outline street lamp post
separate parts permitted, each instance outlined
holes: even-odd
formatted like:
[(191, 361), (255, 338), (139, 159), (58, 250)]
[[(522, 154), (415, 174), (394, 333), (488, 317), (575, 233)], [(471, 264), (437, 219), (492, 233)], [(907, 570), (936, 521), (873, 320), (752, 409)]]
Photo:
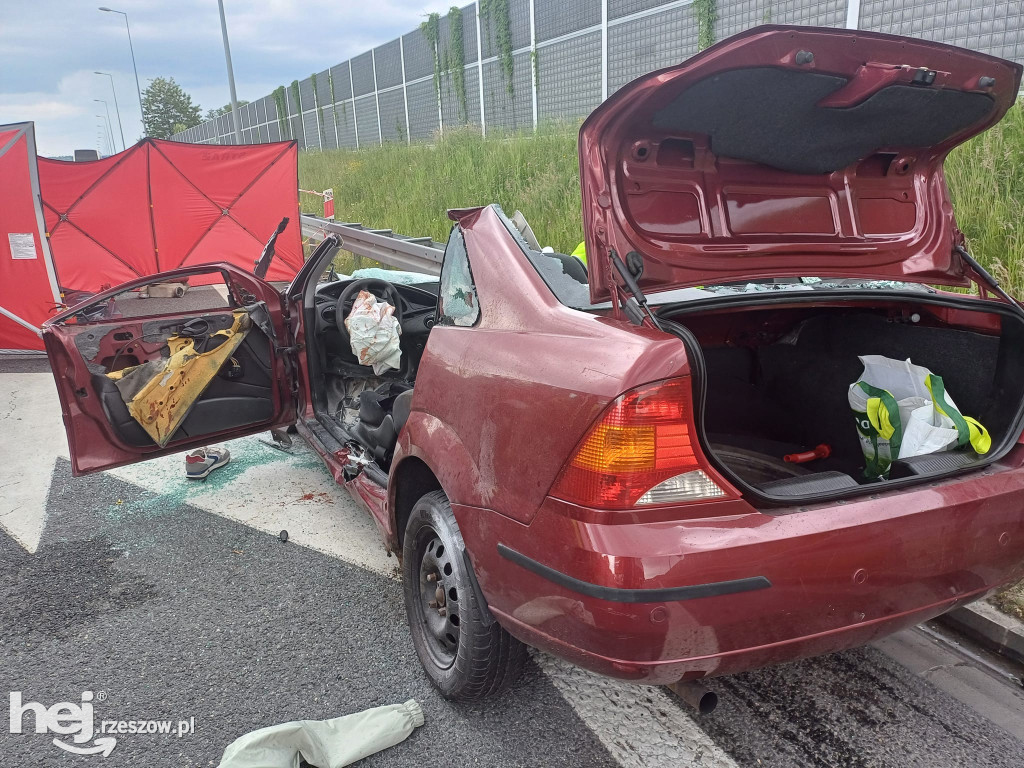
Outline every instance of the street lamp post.
[(146, 130), (140, 84), (134, 54), (127, 13), (106, 7), (100, 7), (99, 10), (103, 12), (108, 12), (120, 14), (124, 16), (133, 66), (137, 89), (137, 93), (139, 101), (140, 113), (142, 118), (143, 134)]
[[(109, 118), (109, 109), (108, 105), (106, 101), (101, 99), (94, 99), (94, 101), (101, 103), (104, 105), (106, 113), (106, 125), (108, 133), (112, 147), (113, 147), (113, 137), (111, 124)], [(112, 153), (117, 151), (113, 149)]]
[(104, 137), (107, 148), (109, 155), (114, 153), (111, 147), (111, 139), (109, 134), (103, 121), (104, 119), (103, 115), (95, 115), (101, 121), (99, 125)]
[(227, 70), (232, 111), (232, 118), (236, 143), (240, 145), (242, 142), (235, 85), (232, 66), (223, 0), (218, 0), (220, 17)]
[(123, 132), (123, 129), (120, 117), (118, 103), (116, 97), (116, 92), (114, 85), (112, 74), (104, 72), (94, 71), (95, 74), (109, 77), (115, 106), (115, 112), (118, 122), (122, 145), (122, 150), (126, 149)]

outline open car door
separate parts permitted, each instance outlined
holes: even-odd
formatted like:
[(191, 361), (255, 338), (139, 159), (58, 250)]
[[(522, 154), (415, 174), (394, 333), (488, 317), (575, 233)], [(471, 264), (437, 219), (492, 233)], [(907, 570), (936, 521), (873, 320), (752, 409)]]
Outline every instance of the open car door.
[(295, 420), (292, 349), (280, 294), (272, 285), (228, 263), (186, 268), (142, 278), (105, 291), (45, 322), (42, 336), (60, 397), (74, 475), (86, 474), (291, 424)]

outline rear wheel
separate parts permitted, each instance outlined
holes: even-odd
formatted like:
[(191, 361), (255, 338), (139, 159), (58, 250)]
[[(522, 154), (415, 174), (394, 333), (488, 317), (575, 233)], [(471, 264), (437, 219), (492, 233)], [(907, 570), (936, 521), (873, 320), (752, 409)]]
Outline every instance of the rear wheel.
[(425, 494), (415, 505), (407, 523), (403, 545), (403, 576), (405, 599), (411, 634), (419, 658), (430, 680), (446, 698), (470, 700), (484, 697), (504, 689), (520, 675), (526, 659), (526, 647), (489, 618), (489, 611), (478, 601), (479, 589), (468, 559), (463, 554), (463, 540), (448, 500), (441, 490)]

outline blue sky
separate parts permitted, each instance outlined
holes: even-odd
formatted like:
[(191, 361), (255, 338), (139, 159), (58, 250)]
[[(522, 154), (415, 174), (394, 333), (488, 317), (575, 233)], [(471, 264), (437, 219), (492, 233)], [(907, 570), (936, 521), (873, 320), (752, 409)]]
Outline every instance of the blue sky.
[[(116, 142), (121, 142), (108, 78), (92, 74), (98, 70), (112, 73), (126, 142), (130, 145), (141, 135), (141, 118), (123, 16), (97, 11), (102, 4), (128, 13), (142, 89), (150, 77), (172, 76), (205, 111), (230, 101), (216, 0), (0, 0), (0, 124), (33, 119), (40, 155), (70, 155), (75, 148), (96, 148), (104, 106), (93, 99), (108, 101)], [(319, 71), (415, 28), (430, 10), (444, 13), (452, 3), (418, 0), (224, 0), (238, 97), (251, 100), (267, 94), (275, 87)]]

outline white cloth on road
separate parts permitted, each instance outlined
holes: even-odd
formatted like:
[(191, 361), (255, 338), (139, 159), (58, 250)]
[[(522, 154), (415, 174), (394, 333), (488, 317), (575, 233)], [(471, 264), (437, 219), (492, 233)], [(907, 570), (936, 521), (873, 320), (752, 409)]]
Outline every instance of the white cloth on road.
[(332, 719), (320, 721), (294, 721), (256, 730), (237, 739), (225, 749), (219, 768), (298, 768), (302, 759), (319, 768), (341, 768), (404, 740), (424, 722), (423, 712), (416, 700), (410, 699), (404, 703), (379, 707)]

